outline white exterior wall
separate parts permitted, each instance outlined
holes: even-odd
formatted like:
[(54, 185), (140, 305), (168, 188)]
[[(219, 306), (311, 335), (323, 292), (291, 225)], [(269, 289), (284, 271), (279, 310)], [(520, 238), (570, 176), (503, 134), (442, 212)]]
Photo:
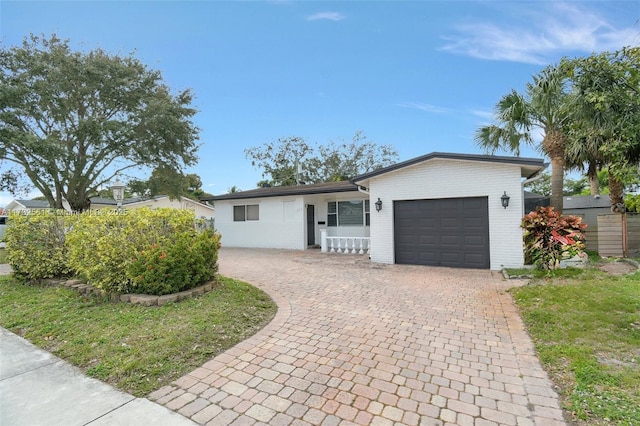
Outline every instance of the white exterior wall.
[[(229, 247), (300, 249), (306, 249), (306, 236), (305, 232), (306, 212), (303, 197), (274, 197), (272, 198), (229, 200), (219, 200), (215, 202), (216, 212), (216, 229), (222, 236), (222, 245)], [(255, 205), (259, 205), (259, 221), (233, 222), (233, 206), (240, 205)]]
[[(372, 178), (369, 182), (370, 202), (372, 207), (371, 218), (371, 258), (372, 262), (391, 263), (395, 262), (393, 226), (393, 200), (409, 200), (468, 197), (488, 197), (489, 221), (490, 267), (493, 271), (506, 267), (520, 267), (524, 264), (522, 233), (520, 225), (524, 207), (521, 185), (521, 168), (517, 165), (484, 162), (441, 159), (434, 159)], [(510, 203), (507, 209), (502, 207), (500, 198), (505, 191), (510, 198)], [(376, 213), (374, 203), (379, 197), (383, 203), (382, 210)]]

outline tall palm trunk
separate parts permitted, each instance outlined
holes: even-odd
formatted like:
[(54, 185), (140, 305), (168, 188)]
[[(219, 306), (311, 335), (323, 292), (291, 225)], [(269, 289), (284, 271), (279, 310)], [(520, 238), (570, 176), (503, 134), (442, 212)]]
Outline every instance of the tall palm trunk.
[(590, 192), (592, 196), (596, 196), (600, 194), (600, 188), (597, 171), (597, 167), (594, 162), (590, 161), (588, 164), (587, 177), (589, 181), (590, 188)]
[(567, 138), (561, 131), (555, 130), (546, 130), (545, 137), (542, 143), (544, 150), (551, 159), (552, 172), (551, 179), (551, 191), (550, 204), (557, 212), (562, 213), (563, 207), (564, 168), (565, 164), (565, 151), (567, 142)]
[(623, 182), (614, 176), (610, 169), (609, 178), (609, 185), (610, 195), (611, 209), (612, 213), (623, 213), (626, 211), (624, 203), (623, 194)]

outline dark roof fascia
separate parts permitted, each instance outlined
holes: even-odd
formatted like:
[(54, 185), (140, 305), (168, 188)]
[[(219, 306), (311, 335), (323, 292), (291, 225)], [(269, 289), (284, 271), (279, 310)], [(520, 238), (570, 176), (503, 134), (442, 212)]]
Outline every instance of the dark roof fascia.
[(358, 186), (350, 182), (351, 186), (344, 185), (343, 181), (341, 186), (328, 186), (324, 184), (320, 187), (313, 185), (284, 186), (265, 188), (258, 188), (253, 190), (231, 193), (215, 196), (200, 199), (206, 201), (233, 200), (259, 198), (279, 197), (283, 196), (300, 195), (308, 195), (334, 193), (347, 192), (358, 192)]
[(543, 159), (519, 157), (515, 157), (469, 154), (446, 153), (440, 152), (434, 152), (408, 160), (354, 177), (351, 181), (353, 183), (359, 182), (384, 174), (414, 165), (432, 159), (443, 159), (486, 162), (515, 164), (525, 166), (532, 166), (545, 167)]

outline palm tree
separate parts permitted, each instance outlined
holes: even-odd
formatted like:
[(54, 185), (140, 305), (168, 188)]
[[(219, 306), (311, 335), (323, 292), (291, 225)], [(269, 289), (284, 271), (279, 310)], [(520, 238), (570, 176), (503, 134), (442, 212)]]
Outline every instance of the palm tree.
[(605, 160), (600, 150), (603, 141), (599, 138), (578, 137), (570, 130), (565, 156), (566, 166), (584, 173), (585, 171), (589, 182), (591, 195), (596, 196), (600, 194), (600, 184), (598, 176), (598, 172), (604, 167), (606, 167)]
[(561, 65), (548, 67), (532, 78), (534, 83), (527, 83), (525, 96), (514, 90), (500, 99), (495, 108), (495, 124), (482, 127), (476, 131), (475, 142), (488, 153), (492, 154), (500, 150), (512, 152), (519, 156), (521, 143), (536, 145), (533, 131), (543, 131), (543, 140), (537, 148), (550, 157), (552, 169), (551, 188), (551, 205), (561, 213), (563, 206), (563, 188), (565, 157), (567, 138), (565, 128), (570, 117), (568, 105), (568, 96), (566, 88), (566, 73)]
[(606, 52), (566, 62), (572, 80), (572, 110), (575, 118), (569, 133), (570, 138), (567, 151), (570, 158), (589, 163), (595, 163), (608, 168), (610, 197), (613, 212), (624, 213), (623, 192), (623, 182), (630, 172), (635, 173), (640, 159), (640, 47), (623, 49), (613, 53)]

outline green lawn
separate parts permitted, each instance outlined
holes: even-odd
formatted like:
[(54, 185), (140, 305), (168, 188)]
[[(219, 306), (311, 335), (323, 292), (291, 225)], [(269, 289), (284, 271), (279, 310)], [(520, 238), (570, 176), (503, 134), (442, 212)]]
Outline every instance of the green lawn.
[(0, 277), (0, 325), (81, 368), (90, 376), (100, 379), (136, 396), (142, 397), (200, 366), (219, 353), (254, 334), (273, 318), (277, 309), (273, 301), (263, 292), (248, 284), (222, 277), (214, 290), (200, 297), (160, 307), (147, 308), (126, 303), (113, 303), (95, 298), (86, 298), (66, 288), (38, 287), (19, 284), (12, 277)]
[(7, 257), (7, 253), (5, 249), (4, 248), (0, 248), (0, 264), (4, 264), (8, 263)]
[(530, 285), (512, 290), (514, 297), (536, 346), (540, 359), (554, 382), (559, 386), (562, 401), (567, 415), (578, 424), (599, 425), (640, 425), (640, 273), (619, 277), (614, 277), (596, 270), (588, 270), (575, 277), (559, 277), (536, 280)]

